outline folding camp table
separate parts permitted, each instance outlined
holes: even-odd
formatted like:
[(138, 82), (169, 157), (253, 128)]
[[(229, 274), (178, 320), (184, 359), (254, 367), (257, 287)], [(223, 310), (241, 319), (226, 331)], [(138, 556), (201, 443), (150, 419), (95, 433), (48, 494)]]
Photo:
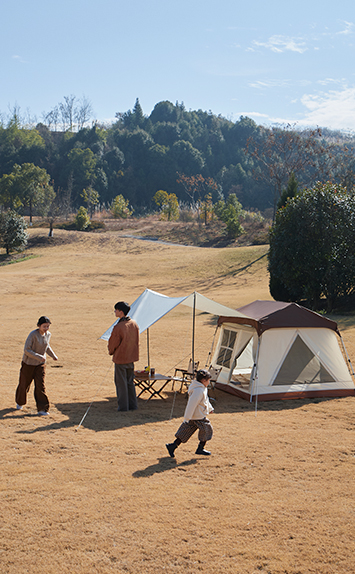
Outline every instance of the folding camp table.
[(156, 396), (165, 399), (161, 394), (170, 381), (175, 381), (182, 382), (182, 379), (178, 377), (162, 375), (158, 373), (150, 376), (147, 376), (142, 373), (135, 371), (134, 374), (134, 380), (135, 386), (140, 389), (139, 393), (137, 394), (137, 398), (141, 396), (144, 391), (151, 393), (147, 401)]

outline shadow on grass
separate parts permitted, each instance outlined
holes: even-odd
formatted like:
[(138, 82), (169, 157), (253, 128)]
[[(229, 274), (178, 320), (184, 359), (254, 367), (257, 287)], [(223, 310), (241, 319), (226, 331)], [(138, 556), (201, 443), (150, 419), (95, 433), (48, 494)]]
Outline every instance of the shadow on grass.
[[(14, 409), (3, 409), (0, 413), (0, 419), (7, 420), (12, 419), (23, 420), (27, 418), (38, 420), (38, 428), (22, 429), (15, 431), (19, 434), (31, 434), (39, 432), (48, 432), (63, 429), (72, 429), (80, 432), (81, 428), (91, 430), (95, 432), (109, 432), (129, 427), (142, 426), (146, 424), (176, 420), (177, 426), (183, 416), (186, 405), (186, 395), (177, 393), (174, 401), (174, 392), (169, 392), (166, 400), (156, 399), (149, 401), (139, 398), (137, 411), (117, 412), (117, 397), (111, 397), (91, 403), (93, 404), (79, 402), (71, 403), (56, 403), (52, 410), (52, 415), (55, 420), (50, 417), (38, 417), (37, 413), (26, 412), (26, 407), (22, 412)], [(284, 411), (298, 409), (306, 405), (310, 406), (325, 402), (345, 399), (335, 398), (322, 398), (259, 402), (256, 409), (255, 404), (215, 389), (211, 395), (215, 412), (210, 419), (217, 422), (218, 414), (234, 413), (236, 414), (249, 413), (256, 417), (258, 413), (265, 411)]]
[(160, 458), (158, 463), (149, 466), (144, 469), (138, 470), (131, 475), (135, 478), (142, 478), (151, 476), (164, 472), (172, 470), (177, 468), (182, 470), (186, 467), (197, 464), (197, 460), (196, 458), (178, 463), (175, 458), (167, 457)]

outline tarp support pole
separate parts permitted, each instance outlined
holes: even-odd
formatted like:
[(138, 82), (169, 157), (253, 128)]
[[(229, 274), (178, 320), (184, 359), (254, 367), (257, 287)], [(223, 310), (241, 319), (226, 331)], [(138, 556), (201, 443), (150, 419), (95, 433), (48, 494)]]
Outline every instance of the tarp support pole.
[(149, 328), (147, 328), (147, 364), (150, 368), (150, 355), (149, 338)]

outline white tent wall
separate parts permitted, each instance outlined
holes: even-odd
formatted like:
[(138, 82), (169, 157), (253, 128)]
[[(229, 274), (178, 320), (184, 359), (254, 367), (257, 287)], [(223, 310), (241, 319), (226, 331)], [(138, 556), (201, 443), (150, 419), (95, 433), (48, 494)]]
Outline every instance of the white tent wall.
[[(257, 395), (260, 400), (268, 400), (282, 398), (302, 396), (320, 396), (350, 394), (354, 391), (354, 384), (340, 348), (338, 335), (333, 330), (324, 328), (291, 328), (267, 329), (259, 338), (254, 328), (243, 325), (223, 323), (212, 361), (213, 366), (221, 367), (221, 348), (227, 339), (226, 333), (231, 332), (235, 333), (235, 339), (229, 362), (223, 365), (216, 386), (244, 398), (249, 398), (253, 395)], [(310, 352), (329, 375), (329, 382), (296, 382), (284, 385), (279, 380), (274, 384), (277, 376), (297, 337), (309, 348)], [(254, 360), (257, 360), (256, 377), (254, 384), (252, 378)], [(242, 375), (239, 381), (232, 381), (232, 375)], [(249, 340), (248, 346), (244, 344)]]
[[(258, 394), (265, 392), (270, 392), (270, 386), (273, 386), (274, 381), (297, 335), (298, 334), (335, 380), (335, 382), (316, 384), (305, 383), (302, 387), (319, 389), (323, 388), (330, 389), (353, 387), (353, 383), (340, 349), (335, 332), (328, 329), (322, 329), (304, 328), (302, 329), (271, 329), (264, 332), (261, 337), (260, 347), (257, 371), (257, 380)], [(278, 390), (274, 386), (275, 392), (282, 391), (282, 385), (278, 385)], [(287, 387), (293, 387), (289, 390), (294, 390), (295, 385), (287, 385)]]

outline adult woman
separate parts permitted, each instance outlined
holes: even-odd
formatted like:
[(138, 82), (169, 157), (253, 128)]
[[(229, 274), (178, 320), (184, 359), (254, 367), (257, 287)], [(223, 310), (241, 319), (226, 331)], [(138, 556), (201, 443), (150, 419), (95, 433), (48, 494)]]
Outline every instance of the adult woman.
[(45, 383), (45, 374), (46, 352), (57, 362), (58, 358), (49, 345), (51, 334), (48, 329), (51, 323), (48, 317), (42, 315), (37, 322), (37, 329), (31, 331), (26, 340), (24, 350), (20, 372), (19, 383), (16, 392), (16, 409), (21, 410), (27, 401), (27, 394), (30, 388), (32, 381), (34, 381), (34, 393), (37, 409), (39, 415), (49, 415), (49, 401), (46, 394)]

